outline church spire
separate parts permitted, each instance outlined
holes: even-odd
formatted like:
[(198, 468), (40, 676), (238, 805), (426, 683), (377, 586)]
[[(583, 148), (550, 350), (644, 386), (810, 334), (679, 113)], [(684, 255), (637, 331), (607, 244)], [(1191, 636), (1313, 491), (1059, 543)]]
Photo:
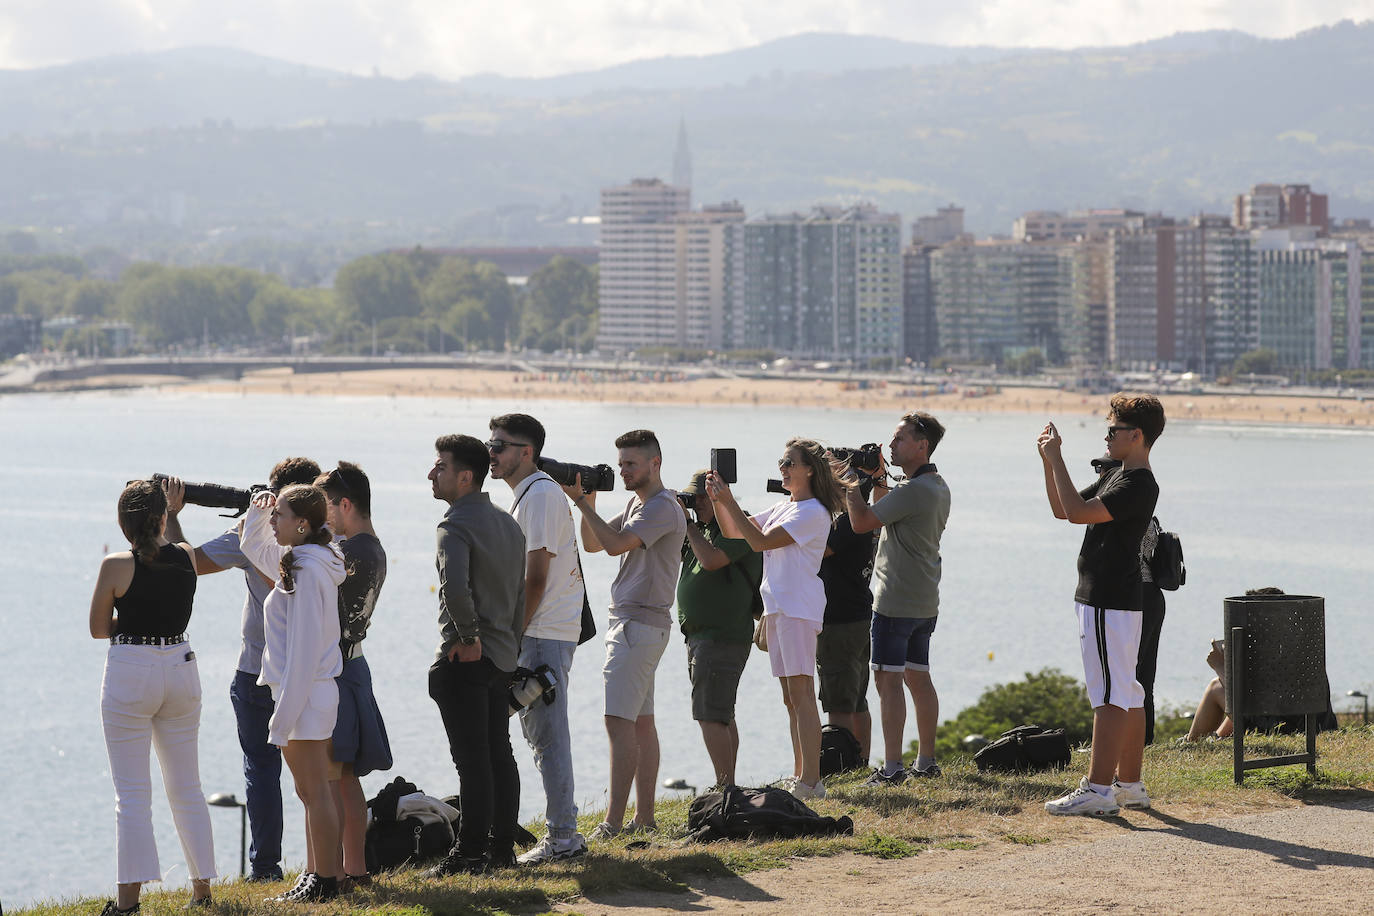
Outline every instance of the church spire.
[(689, 149), (685, 118), (680, 120), (676, 147), (673, 159), (673, 185), (682, 188), (690, 188), (692, 184), (692, 169), (691, 154)]

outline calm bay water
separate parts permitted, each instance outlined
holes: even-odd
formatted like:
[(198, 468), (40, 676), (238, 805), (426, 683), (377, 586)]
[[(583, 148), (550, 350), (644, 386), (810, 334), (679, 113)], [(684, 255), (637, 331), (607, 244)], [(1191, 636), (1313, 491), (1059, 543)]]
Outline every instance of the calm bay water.
[[(373, 479), (375, 525), (389, 556), (389, 575), (366, 646), (395, 753), (394, 771), (363, 780), (369, 794), (398, 774), (439, 796), (458, 787), (436, 709), (426, 694), (425, 673), (437, 642), (433, 531), (442, 511), (426, 481), (435, 436), (454, 431), (485, 437), (488, 417), (518, 408), (541, 417), (549, 431), (546, 455), (585, 463), (614, 462), (613, 437), (630, 428), (653, 427), (665, 445), (664, 481), (680, 486), (717, 445), (739, 449), (741, 503), (760, 509), (775, 499), (763, 490), (785, 438), (802, 433), (844, 446), (888, 439), (895, 416), (823, 409), (669, 407), (440, 399), (348, 399), (99, 393), (0, 398), (5, 444), (0, 463), (0, 570), (10, 595), (0, 610), (5, 805), (0, 806), (0, 900), (12, 908), (37, 899), (113, 892), (113, 793), (100, 729), (99, 689), (105, 644), (88, 638), (86, 609), (101, 555), (124, 546), (115, 519), (115, 500), (124, 480), (158, 471), (243, 486), (264, 480), (273, 462), (288, 454), (359, 461)], [(1327, 598), (1328, 672), (1341, 709), (1348, 689), (1370, 690), (1374, 677), (1365, 652), (1374, 633), (1365, 605), (1370, 573), (1368, 506), (1374, 504), (1373, 437), (1360, 432), (1177, 423), (1171, 424), (1155, 451), (1161, 521), (1182, 535), (1189, 568), (1189, 585), (1169, 596), (1156, 691), (1160, 702), (1192, 706), (1211, 673), (1203, 661), (1209, 640), (1221, 636), (1222, 598), (1262, 584)], [(932, 670), (946, 718), (974, 701), (985, 688), (1047, 666), (1080, 675), (1071, 603), (1080, 530), (1053, 520), (1045, 503), (1035, 438), (1046, 418), (1030, 415), (948, 414), (949, 435), (935, 456), (954, 496), (945, 542), (941, 623), (932, 646)], [(201, 579), (190, 632), (205, 688), (201, 764), (205, 792), (243, 792), (241, 762), (228, 695), (238, 651), (243, 577), (233, 571)], [(740, 687), (741, 783), (761, 783), (791, 772), (786, 716), (764, 656), (754, 654)], [(579, 800), (588, 808), (604, 806), (607, 771), (600, 674), (604, 652), (599, 638), (578, 649), (570, 692)], [(675, 637), (659, 669), (657, 695), (663, 778), (679, 776), (700, 787), (711, 783), (710, 767), (690, 710), (683, 641)], [(1070, 468), (1085, 483), (1102, 445), (1103, 424), (1061, 420)], [(161, 788), (155, 787), (154, 815), (166, 881), (180, 886), (187, 877)], [(542, 818), (543, 792), (518, 727), (513, 725), (525, 819)], [(238, 824), (235, 811), (213, 809), (220, 874), (238, 873)], [(594, 554), (583, 558), (594, 609), (604, 608), (616, 561)], [(182, 515), (187, 537), (198, 544), (229, 524), (209, 510), (190, 506)], [(285, 776), (288, 866), (304, 860), (300, 809)], [(509, 505), (509, 488), (498, 482), (487, 486), (497, 504)], [(603, 508), (624, 504), (619, 492), (601, 497)]]

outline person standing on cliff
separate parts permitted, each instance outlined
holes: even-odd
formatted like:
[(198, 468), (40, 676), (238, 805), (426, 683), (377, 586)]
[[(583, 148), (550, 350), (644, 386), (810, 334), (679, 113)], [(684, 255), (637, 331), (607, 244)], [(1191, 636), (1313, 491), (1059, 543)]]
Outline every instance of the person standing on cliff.
[(1144, 603), (1140, 566), (1141, 542), (1154, 512), (1159, 490), (1149, 463), (1152, 446), (1165, 427), (1164, 407), (1155, 396), (1120, 393), (1112, 396), (1105, 439), (1109, 458), (1122, 462), (1081, 491), (1075, 489), (1061, 453), (1062, 439), (1053, 422), (1046, 425), (1037, 440), (1049, 504), (1056, 518), (1087, 526), (1078, 559), (1079, 582), (1075, 594), (1081, 650), (1094, 721), (1090, 772), (1071, 793), (1044, 804), (1049, 814), (1115, 816), (1121, 807), (1150, 808), (1151, 802), (1141, 779), (1145, 729), (1144, 690), (1136, 676)]
[[(868, 785), (898, 785), (910, 776), (931, 778), (941, 776), (934, 752), (939, 710), (938, 696), (930, 674), (929, 645), (938, 617), (942, 562), (939, 548), (950, 510), (950, 490), (930, 459), (946, 431), (934, 416), (917, 410), (901, 418), (889, 446), (891, 463), (901, 468), (907, 479), (867, 505), (852, 467), (842, 472), (847, 483), (846, 506), (853, 531), (858, 535), (881, 527), (873, 574), (874, 612), (871, 631), (871, 664), (879, 697), (885, 764), (873, 773)], [(911, 695), (917, 725), (918, 753), (914, 769), (905, 770), (902, 759), (907, 692)]]

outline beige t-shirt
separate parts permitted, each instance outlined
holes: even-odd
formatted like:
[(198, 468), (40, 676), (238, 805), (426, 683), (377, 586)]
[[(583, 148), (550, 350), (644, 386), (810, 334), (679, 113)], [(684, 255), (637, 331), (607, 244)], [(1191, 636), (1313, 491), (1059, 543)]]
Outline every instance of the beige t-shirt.
[(615, 530), (633, 532), (644, 545), (620, 555), (620, 567), (611, 589), (610, 617), (639, 621), (668, 630), (672, 625), (671, 609), (675, 598), (676, 584), (681, 565), (681, 547), (686, 534), (686, 520), (673, 490), (663, 489), (642, 504), (636, 494), (629, 501), (625, 510), (607, 523)]

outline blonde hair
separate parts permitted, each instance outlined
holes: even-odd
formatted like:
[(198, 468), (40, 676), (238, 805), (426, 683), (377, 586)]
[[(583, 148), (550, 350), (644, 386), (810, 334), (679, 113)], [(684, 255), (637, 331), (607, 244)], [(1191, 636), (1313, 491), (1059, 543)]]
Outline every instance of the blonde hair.
[(845, 510), (845, 487), (835, 476), (831, 468), (825, 447), (815, 440), (795, 437), (787, 441), (786, 448), (790, 450), (794, 449), (798, 451), (807, 467), (811, 470), (811, 494), (822, 503), (833, 519)]

